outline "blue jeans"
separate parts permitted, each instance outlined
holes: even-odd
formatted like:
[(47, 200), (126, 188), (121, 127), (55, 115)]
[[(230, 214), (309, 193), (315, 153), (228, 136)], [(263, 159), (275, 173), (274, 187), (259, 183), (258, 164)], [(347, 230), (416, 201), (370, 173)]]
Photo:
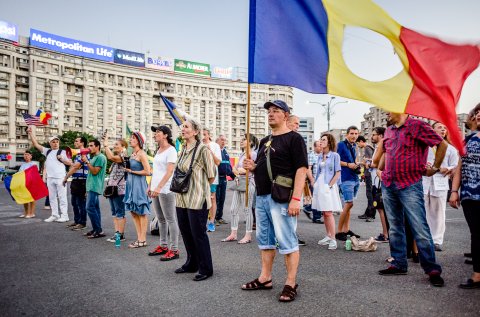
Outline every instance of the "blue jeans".
[(118, 196), (111, 198), (108, 199), (110, 204), (112, 216), (120, 219), (125, 218), (125, 205), (123, 201), (124, 197), (124, 195), (118, 195)]
[(426, 218), (426, 212), (424, 202), (422, 180), (406, 188), (399, 189), (393, 184), (389, 187), (382, 185), (383, 201), (386, 213), (390, 226), (389, 234), (391, 255), (394, 259), (391, 265), (406, 271), (408, 267), (406, 251), (407, 247), (405, 229), (405, 219), (407, 220), (411, 228), (414, 240), (416, 241), (419, 252), (420, 263), (422, 267), (427, 274), (433, 271), (437, 271), (441, 273), (442, 270), (440, 265), (436, 263), (434, 245), (429, 227)]
[(226, 194), (227, 181), (226, 177), (220, 176), (219, 179), (219, 183), (216, 190), (216, 201), (217, 205), (216, 216), (216, 220), (219, 220), (223, 218), (223, 211)]
[(102, 232), (101, 221), (101, 214), (99, 202), (99, 194), (95, 192), (89, 191), (87, 191), (87, 202), (86, 206), (88, 215), (90, 219), (92, 226), (92, 230), (97, 233), (101, 233)]
[(356, 199), (359, 187), (360, 184), (358, 180), (356, 181), (345, 181), (343, 182), (339, 185), (342, 197), (344, 202), (352, 202)]
[(275, 250), (277, 241), (280, 254), (289, 254), (299, 250), (297, 234), (296, 235), (297, 217), (293, 217), (288, 214), (288, 203), (278, 203), (273, 200), (270, 195), (262, 195), (256, 197), (256, 221), (257, 225), (256, 230), (256, 236), (258, 245), (261, 250)]
[(72, 194), (71, 197), (71, 201), (74, 213), (74, 222), (77, 224), (86, 225), (86, 219), (87, 215), (86, 210), (86, 196), (84, 195), (76, 195)]

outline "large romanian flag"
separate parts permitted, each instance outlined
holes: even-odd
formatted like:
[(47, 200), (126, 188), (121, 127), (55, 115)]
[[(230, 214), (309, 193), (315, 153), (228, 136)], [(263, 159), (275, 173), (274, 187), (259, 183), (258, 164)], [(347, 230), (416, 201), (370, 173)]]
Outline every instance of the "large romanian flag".
[(18, 204), (23, 204), (35, 201), (44, 197), (48, 196), (48, 190), (39, 173), (37, 166), (34, 165), (30, 167), (23, 171), (16, 173), (12, 176), (7, 177), (5, 180), (5, 188), (9, 191), (11, 195)]
[[(382, 9), (370, 0), (300, 0), (290, 1), (268, 0), (250, 0), (249, 82), (293, 86), (311, 93), (326, 93), (372, 103), (378, 107), (390, 112), (405, 113), (428, 118), (444, 123), (448, 127), (453, 144), (462, 151), (462, 141), (457, 126), (455, 107), (459, 99), (464, 82), (471, 72), (478, 67), (480, 60), (480, 48), (472, 45), (451, 45), (434, 38), (423, 35), (402, 26), (394, 20)], [(386, 81), (372, 82), (358, 77), (351, 72), (343, 59), (342, 48), (345, 26), (363, 27), (381, 34), (390, 40), (405, 69)]]

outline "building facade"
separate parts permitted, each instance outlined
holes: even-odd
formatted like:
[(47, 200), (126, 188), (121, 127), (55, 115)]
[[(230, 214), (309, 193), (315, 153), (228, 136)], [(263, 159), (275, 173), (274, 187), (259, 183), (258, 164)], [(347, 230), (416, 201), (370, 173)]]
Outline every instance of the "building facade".
[[(364, 136), (369, 141), (374, 128), (379, 126), (382, 127), (387, 127), (387, 117), (386, 112), (380, 109), (375, 107), (371, 107), (368, 113), (364, 114), (364, 121), (361, 122), (361, 129), (360, 134)], [(469, 133), (469, 130), (465, 128), (465, 123), (467, 119), (467, 114), (461, 113), (463, 114), (457, 114), (457, 124), (462, 136), (462, 138)], [(420, 117), (412, 116), (415, 118), (423, 120), (433, 125), (434, 120), (427, 119)]]
[(313, 150), (313, 144), (315, 140), (314, 129), (314, 118), (312, 117), (299, 117), (299, 127), (298, 132), (304, 139), (307, 147), (307, 151), (309, 152)]
[[(109, 134), (121, 139), (126, 135), (127, 127), (131, 130), (140, 130), (146, 134), (148, 148), (154, 149), (153, 138), (150, 126), (154, 124), (163, 124), (172, 126), (175, 138), (179, 131), (159, 97), (160, 92), (189, 114), (214, 132), (214, 137), (222, 134), (227, 137), (230, 151), (234, 156), (240, 154), (240, 142), (246, 132), (247, 108), (247, 82), (237, 81), (127, 66), (59, 53), (30, 46), (28, 38), (21, 36), (18, 43), (0, 40), (0, 153), (11, 153), (14, 161), (9, 164), (14, 165), (17, 157), (20, 161), (24, 151), (31, 147), (22, 113), (34, 114), (39, 108), (53, 115), (48, 126), (37, 127), (36, 132), (39, 141), (44, 142), (49, 136), (59, 134), (67, 130), (86, 132), (98, 137), (106, 130), (113, 131)], [(293, 105), (293, 88), (269, 85), (251, 84), (251, 133), (261, 138), (268, 134), (268, 123), (265, 109), (257, 105), (269, 100), (279, 99)]]

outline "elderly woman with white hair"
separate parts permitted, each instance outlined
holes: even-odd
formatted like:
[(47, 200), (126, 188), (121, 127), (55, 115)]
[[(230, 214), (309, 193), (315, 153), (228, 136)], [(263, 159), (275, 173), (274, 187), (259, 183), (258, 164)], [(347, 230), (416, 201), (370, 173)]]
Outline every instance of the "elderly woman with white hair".
[[(178, 223), (183, 239), (187, 255), (186, 262), (174, 272), (177, 273), (193, 273), (198, 271), (193, 280), (198, 281), (204, 280), (213, 275), (213, 266), (209, 241), (205, 226), (207, 222), (209, 208), (211, 207), (210, 190), (210, 185), (214, 181), (216, 173), (216, 168), (210, 151), (207, 145), (200, 142), (201, 130), (199, 123), (194, 120), (189, 118), (183, 124), (181, 129), (182, 137), (185, 141), (183, 148), (179, 156), (179, 158), (172, 182), (171, 190), (177, 192), (176, 199), (176, 207)], [(190, 177), (186, 191), (175, 187), (179, 179), (179, 175), (190, 172)]]

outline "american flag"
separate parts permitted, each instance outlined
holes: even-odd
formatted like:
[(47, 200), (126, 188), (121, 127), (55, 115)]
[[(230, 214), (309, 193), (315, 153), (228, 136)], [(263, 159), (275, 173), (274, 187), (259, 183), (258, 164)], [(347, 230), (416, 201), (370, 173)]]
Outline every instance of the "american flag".
[(25, 121), (27, 125), (41, 126), (45, 125), (41, 123), (39, 117), (31, 115), (27, 113), (23, 113), (23, 116)]

